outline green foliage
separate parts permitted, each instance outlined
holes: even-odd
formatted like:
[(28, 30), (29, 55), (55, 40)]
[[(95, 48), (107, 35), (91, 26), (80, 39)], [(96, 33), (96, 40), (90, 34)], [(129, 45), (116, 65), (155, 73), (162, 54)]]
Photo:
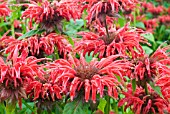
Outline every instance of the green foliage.
[(25, 38), (30, 37), (37, 34), (41, 34), (44, 30), (30, 30), (30, 31), (26, 33), (18, 38), (20, 40)]
[(63, 114), (88, 114), (88, 110), (89, 106), (88, 103), (82, 102), (82, 99), (75, 99), (75, 100), (66, 104), (63, 111)]
[(152, 88), (156, 93), (162, 97), (163, 97), (161, 90), (162, 89), (158, 86), (155, 86), (155, 83), (154, 83), (150, 81), (149, 83)]
[(98, 109), (102, 111), (103, 113), (105, 108), (105, 107), (107, 103), (107, 101), (105, 100), (106, 99), (100, 98), (99, 105), (98, 104)]

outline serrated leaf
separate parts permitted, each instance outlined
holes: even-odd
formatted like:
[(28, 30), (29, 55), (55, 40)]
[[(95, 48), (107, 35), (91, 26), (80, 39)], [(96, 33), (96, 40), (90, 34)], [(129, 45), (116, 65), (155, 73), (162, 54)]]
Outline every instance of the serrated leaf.
[(156, 93), (162, 97), (163, 97), (161, 90), (162, 89), (158, 86), (154, 86), (156, 85), (154, 83), (150, 81), (149, 83), (152, 88)]
[(30, 30), (30, 31), (19, 37), (18, 40), (24, 39), (24, 38), (32, 36), (37, 34), (41, 34), (44, 30)]
[(155, 43), (155, 39), (152, 33), (144, 33), (146, 34), (141, 34), (141, 36), (142, 36), (148, 40), (154, 43)]
[(106, 99), (100, 98), (99, 105), (98, 104), (98, 109), (102, 111), (103, 113), (105, 108), (105, 107), (107, 103), (107, 101), (105, 100)]
[(133, 79), (132, 82), (132, 86), (133, 94), (136, 90), (136, 79)]
[(87, 103), (83, 103), (81, 99), (77, 99), (73, 101), (66, 104), (63, 111), (63, 114), (87, 114), (88, 113), (88, 109), (89, 105)]
[(136, 27), (140, 28), (145, 29), (145, 26), (143, 22), (137, 22), (136, 25)]

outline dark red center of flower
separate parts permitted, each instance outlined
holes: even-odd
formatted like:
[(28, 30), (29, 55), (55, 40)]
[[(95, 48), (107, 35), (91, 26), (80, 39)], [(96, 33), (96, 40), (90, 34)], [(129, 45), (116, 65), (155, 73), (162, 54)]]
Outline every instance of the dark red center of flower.
[(102, 40), (103, 40), (106, 46), (107, 45), (108, 45), (113, 42), (114, 39), (115, 41), (115, 43), (120, 41), (118, 37), (117, 39), (116, 33), (109, 33), (110, 38), (107, 38), (107, 35), (105, 35), (98, 38)]
[(82, 80), (87, 79), (91, 79), (94, 75), (98, 73), (99, 69), (93, 66), (89, 65), (83, 65), (85, 66), (81, 65), (75, 68), (76, 74), (76, 76), (82, 79)]

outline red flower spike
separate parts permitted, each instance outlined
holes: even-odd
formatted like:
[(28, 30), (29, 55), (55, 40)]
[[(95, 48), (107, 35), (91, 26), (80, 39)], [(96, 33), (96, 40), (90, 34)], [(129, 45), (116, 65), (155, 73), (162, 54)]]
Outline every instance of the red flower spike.
[[(73, 58), (70, 54), (68, 61), (63, 59), (56, 60), (54, 63), (49, 63), (47, 64), (47, 68), (52, 69), (55, 71), (62, 73), (60, 74), (56, 73), (56, 77), (57, 77), (56, 81), (60, 83), (61, 81), (62, 83), (63, 92), (70, 92), (70, 97), (72, 101), (75, 98), (79, 92), (83, 91), (84, 93), (84, 98), (87, 103), (90, 98), (95, 104), (96, 100), (96, 94), (99, 93), (102, 98), (103, 96), (103, 92), (105, 87), (109, 88), (108, 89), (108, 95), (117, 98), (117, 89), (116, 89), (118, 85), (120, 86), (122, 85), (113, 74), (117, 74), (114, 72), (119, 72), (119, 74), (123, 74), (125, 72), (129, 69), (129, 65), (127, 61), (123, 63), (124, 60), (114, 60), (117, 58), (122, 56), (117, 55), (113, 55), (109, 57), (105, 58), (104, 58), (100, 61), (96, 61), (98, 60), (94, 59), (89, 63), (86, 62), (84, 57), (81, 55), (80, 60)], [(118, 64), (114, 64), (114, 62), (116, 63)]]

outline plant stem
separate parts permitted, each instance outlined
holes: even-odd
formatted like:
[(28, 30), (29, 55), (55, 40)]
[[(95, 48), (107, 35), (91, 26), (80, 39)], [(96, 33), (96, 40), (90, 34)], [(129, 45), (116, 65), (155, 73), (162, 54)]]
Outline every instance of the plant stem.
[(6, 101), (6, 107), (5, 111), (6, 109), (6, 114), (14, 114), (15, 112), (15, 110), (17, 102), (16, 100), (10, 100), (10, 99)]
[(106, 18), (106, 13), (104, 16), (104, 23), (106, 31), (106, 32), (108, 39), (110, 38), (107, 25)]
[(107, 103), (105, 109), (105, 114), (109, 114), (110, 110), (110, 97), (108, 96), (106, 96), (106, 99)]
[(144, 85), (146, 95), (148, 95), (149, 94), (148, 90), (147, 83), (145, 83), (145, 87)]
[(59, 59), (58, 48), (56, 46), (54, 50), (55, 58), (55, 59)]

